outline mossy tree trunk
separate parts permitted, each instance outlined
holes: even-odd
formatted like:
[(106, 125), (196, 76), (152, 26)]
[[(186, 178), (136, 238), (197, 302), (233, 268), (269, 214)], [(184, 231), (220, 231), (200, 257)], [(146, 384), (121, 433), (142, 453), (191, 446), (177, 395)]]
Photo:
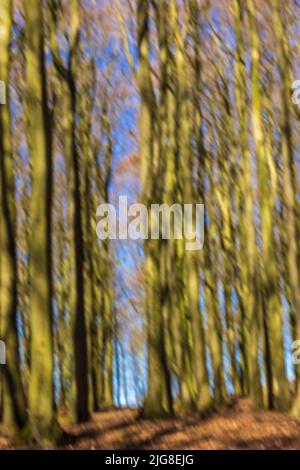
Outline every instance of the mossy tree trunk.
[(44, 35), (42, 5), (41, 0), (28, 0), (25, 5), (26, 49), (26, 111), (27, 133), (30, 159), (32, 167), (31, 225), (32, 230), (30, 244), (30, 314), (31, 336), (31, 370), (29, 386), (29, 419), (28, 430), (31, 438), (36, 442), (52, 440), (56, 431), (56, 419), (53, 396), (54, 381), (53, 358), (52, 307), (51, 252), (51, 235), (52, 231), (51, 220), (52, 196), (52, 160), (51, 133), (46, 88), (46, 76), (44, 56)]
[(2, 407), (1, 420), (4, 432), (17, 433), (24, 425), (26, 417), (26, 407), (24, 390), (21, 378), (21, 371), (19, 353), (19, 341), (17, 327), (17, 264), (16, 241), (16, 223), (15, 190), (11, 136), (11, 122), (9, 93), (10, 81), (10, 44), (12, 29), (12, 9), (13, 5), (11, 0), (3, 0), (0, 9), (0, 78), (6, 85), (6, 104), (0, 104), (0, 260), (0, 339), (6, 343), (6, 364), (1, 366), (2, 392)]

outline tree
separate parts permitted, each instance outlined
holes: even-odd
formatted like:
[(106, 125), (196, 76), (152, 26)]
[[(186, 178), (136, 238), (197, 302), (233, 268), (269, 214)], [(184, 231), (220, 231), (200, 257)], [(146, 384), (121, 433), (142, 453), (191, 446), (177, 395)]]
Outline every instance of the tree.
[(28, 434), (32, 440), (38, 442), (52, 441), (57, 432), (53, 395), (54, 387), (53, 361), (52, 306), (52, 281), (51, 277), (52, 261), (51, 256), (52, 210), (52, 155), (50, 118), (47, 97), (44, 43), (42, 4), (41, 0), (29, 0), (25, 6), (26, 40), (26, 118), (29, 152), (32, 168), (31, 224), (32, 230), (30, 244), (30, 288), (31, 368), (29, 387), (29, 413)]
[(6, 105), (0, 105), (0, 151), (1, 155), (0, 172), (0, 238), (1, 242), (0, 285), (0, 327), (1, 339), (5, 341), (7, 354), (7, 365), (1, 366), (2, 390), (2, 405), (1, 420), (5, 432), (12, 433), (18, 432), (25, 425), (26, 415), (26, 401), (21, 376), (19, 352), (19, 341), (17, 327), (17, 264), (16, 241), (16, 226), (15, 187), (13, 165), (13, 159), (11, 139), (11, 122), (9, 92), (10, 64), (10, 45), (12, 30), (12, 0), (5, 0), (1, 6), (0, 27), (1, 31), (0, 36), (0, 78), (6, 84), (7, 94)]
[(68, 209), (70, 228), (70, 247), (71, 265), (70, 308), (72, 319), (72, 327), (75, 368), (74, 372), (73, 405), (73, 417), (78, 422), (87, 420), (89, 416), (88, 393), (88, 362), (87, 339), (85, 308), (84, 250), (83, 241), (83, 232), (81, 190), (81, 183), (79, 165), (79, 158), (76, 135), (76, 115), (77, 111), (76, 78), (76, 49), (79, 45), (80, 35), (80, 5), (78, 0), (72, 0), (70, 4), (70, 31), (68, 64), (66, 69), (60, 56), (55, 27), (57, 23), (58, 12), (56, 2), (51, 3), (51, 28), (50, 32), (51, 50), (54, 62), (61, 81), (63, 106), (64, 151), (68, 178)]
[[(159, 274), (159, 240), (150, 240), (146, 243), (145, 252), (146, 305), (148, 340), (148, 390), (143, 412), (144, 416), (157, 417), (172, 413), (172, 409), (169, 372), (167, 367), (166, 356), (165, 334), (162, 313), (160, 309)], [(139, 64), (138, 81), (141, 96), (140, 127), (141, 137), (140, 149), (141, 167), (141, 178), (145, 202), (147, 206), (159, 197), (155, 189), (155, 179), (156, 164), (155, 160), (154, 121), (155, 100), (152, 87), (149, 51), (149, 2), (139, 0), (137, 8)]]

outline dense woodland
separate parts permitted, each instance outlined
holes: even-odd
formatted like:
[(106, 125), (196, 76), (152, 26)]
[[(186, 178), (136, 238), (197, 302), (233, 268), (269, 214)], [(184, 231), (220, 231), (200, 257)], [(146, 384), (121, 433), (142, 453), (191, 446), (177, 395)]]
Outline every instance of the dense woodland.
[[(249, 397), (256, 408), (300, 413), (300, 369), (292, 361), (292, 342), (300, 338), (299, 109), (292, 99), (292, 83), (300, 77), (299, 20), (300, 4), (295, 0), (0, 0), (0, 79), (7, 84), (6, 105), (0, 105), (0, 339), (6, 343), (6, 365), (1, 365), (1, 433), (31, 444), (54, 443), (61, 438), (61, 417), (73, 423), (88, 421), (93, 412), (127, 406), (140, 407), (142, 419), (210, 412), (234, 397)], [(184, 240), (99, 240), (96, 235), (96, 207), (103, 202), (114, 202), (119, 194), (128, 194), (131, 201), (172, 204), (205, 203), (205, 239), (202, 251), (185, 251)]]

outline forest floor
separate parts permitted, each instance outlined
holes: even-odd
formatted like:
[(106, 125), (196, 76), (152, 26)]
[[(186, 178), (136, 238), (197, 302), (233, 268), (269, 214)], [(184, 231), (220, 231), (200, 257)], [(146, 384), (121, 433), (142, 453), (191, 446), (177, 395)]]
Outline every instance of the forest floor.
[[(74, 426), (65, 426), (66, 436), (64, 444), (58, 448), (63, 449), (113, 449), (117, 450), (162, 449), (177, 449), (181, 450), (190, 449), (194, 450), (199, 449), (300, 449), (300, 420), (283, 413), (269, 412), (254, 412), (248, 400), (242, 399), (230, 407), (223, 407), (216, 412), (205, 418), (197, 416), (183, 418), (160, 420), (142, 420), (138, 418), (138, 411), (129, 409), (109, 411), (94, 414), (90, 422)], [(7, 441), (0, 439), (0, 448), (12, 448)]]

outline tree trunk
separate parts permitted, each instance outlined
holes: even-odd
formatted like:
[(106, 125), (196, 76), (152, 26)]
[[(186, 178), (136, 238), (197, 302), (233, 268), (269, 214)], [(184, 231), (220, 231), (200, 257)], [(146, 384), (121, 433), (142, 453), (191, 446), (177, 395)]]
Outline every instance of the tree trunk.
[(6, 364), (1, 366), (2, 392), (2, 414), (1, 419), (4, 431), (10, 433), (18, 432), (24, 425), (26, 417), (25, 413), (26, 409), (24, 391), (21, 376), (19, 352), (19, 341), (17, 329), (17, 269), (16, 246), (16, 224), (15, 201), (14, 193), (15, 189), (13, 167), (13, 160), (11, 140), (11, 124), (9, 94), (10, 62), (10, 44), (12, 25), (12, 0), (3, 0), (1, 7), (0, 22), (0, 78), (6, 85), (7, 95), (6, 104), (0, 105), (0, 217), (0, 323), (0, 337), (6, 346)]

